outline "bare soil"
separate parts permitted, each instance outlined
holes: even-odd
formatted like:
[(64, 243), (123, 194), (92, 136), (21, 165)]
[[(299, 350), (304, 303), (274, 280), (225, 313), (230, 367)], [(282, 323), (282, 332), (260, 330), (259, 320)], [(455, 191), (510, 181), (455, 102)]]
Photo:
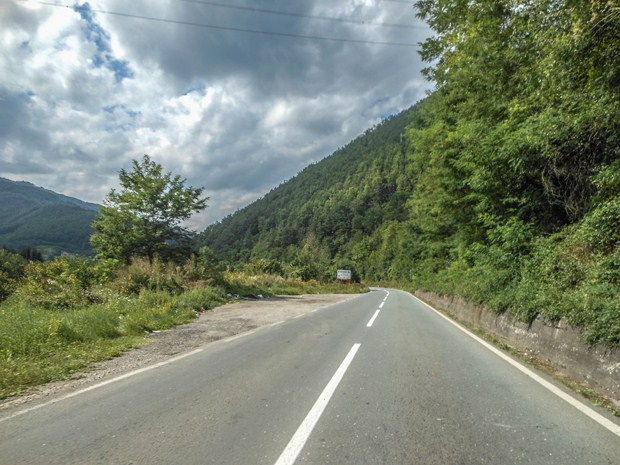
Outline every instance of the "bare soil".
[(0, 411), (23, 404), (44, 402), (57, 395), (65, 395), (71, 392), (149, 365), (164, 361), (174, 355), (190, 351), (211, 342), (226, 338), (267, 325), (285, 320), (356, 297), (354, 294), (321, 294), (319, 295), (283, 296), (254, 300), (246, 300), (227, 304), (201, 314), (195, 321), (164, 331), (150, 333), (146, 343), (117, 357), (90, 365), (67, 380), (50, 383), (34, 387), (19, 395), (0, 401)]

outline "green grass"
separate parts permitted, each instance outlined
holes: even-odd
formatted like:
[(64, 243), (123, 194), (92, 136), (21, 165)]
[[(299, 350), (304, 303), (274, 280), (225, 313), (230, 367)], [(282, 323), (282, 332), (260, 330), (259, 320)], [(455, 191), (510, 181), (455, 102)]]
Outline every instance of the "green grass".
[(0, 398), (11, 396), (31, 386), (65, 378), (74, 372), (93, 362), (113, 357), (145, 341), (145, 336), (148, 332), (166, 329), (192, 320), (202, 311), (223, 303), (226, 299), (223, 289), (195, 288), (177, 296), (161, 291), (143, 291), (137, 296), (110, 295), (106, 302), (65, 310), (51, 310), (22, 303), (15, 299), (9, 299), (0, 306)]
[(17, 394), (32, 386), (66, 378), (93, 362), (112, 358), (146, 341), (145, 337), (149, 332), (166, 329), (193, 320), (202, 312), (229, 301), (228, 293), (250, 296), (296, 295), (303, 294), (364, 292), (368, 290), (360, 285), (347, 286), (290, 280), (271, 275), (254, 276), (238, 273), (230, 273), (225, 275), (220, 285), (213, 285), (205, 281), (183, 282), (182, 293), (170, 286), (154, 289), (141, 288), (138, 292), (127, 292), (125, 284), (96, 285), (84, 290), (92, 303), (83, 303), (87, 299), (76, 299), (81, 304), (72, 306), (49, 306), (49, 300), (55, 296), (44, 295), (39, 306), (37, 298), (23, 299), (23, 292), (15, 294), (0, 304), (0, 399)]

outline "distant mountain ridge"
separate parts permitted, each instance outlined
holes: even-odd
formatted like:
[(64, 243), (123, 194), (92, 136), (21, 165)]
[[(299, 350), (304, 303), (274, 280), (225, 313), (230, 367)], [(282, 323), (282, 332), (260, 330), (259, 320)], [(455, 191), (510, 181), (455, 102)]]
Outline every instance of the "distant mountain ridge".
[(41, 204), (46, 203), (63, 203), (77, 206), (84, 209), (96, 211), (99, 209), (99, 205), (92, 203), (85, 202), (76, 198), (70, 197), (35, 185), (29, 182), (23, 181), (14, 181), (0, 177), (0, 191), (5, 199), (9, 195), (13, 196), (17, 199), (22, 196), (26, 201), (36, 202)]
[(98, 210), (98, 205), (60, 194), (24, 181), (14, 181), (0, 177), (0, 246), (18, 250), (29, 247), (35, 248), (46, 256), (54, 256), (63, 253), (89, 255), (93, 253), (89, 240), (91, 233), (91, 224)]

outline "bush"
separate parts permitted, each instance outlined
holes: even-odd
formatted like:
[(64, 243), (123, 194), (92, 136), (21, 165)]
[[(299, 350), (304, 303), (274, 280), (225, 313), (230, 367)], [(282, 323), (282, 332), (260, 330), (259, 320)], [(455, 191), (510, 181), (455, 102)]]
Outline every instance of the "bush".
[(253, 259), (250, 263), (246, 265), (246, 271), (251, 274), (257, 275), (258, 274), (267, 274), (274, 275), (283, 276), (284, 271), (282, 265), (278, 260), (261, 258), (259, 259)]
[(185, 312), (185, 311), (200, 312), (211, 309), (226, 302), (227, 298), (226, 292), (223, 288), (206, 286), (192, 288), (177, 297), (174, 303), (174, 307), (180, 311)]
[[(198, 254), (192, 257), (185, 267), (186, 273), (188, 277), (200, 280), (210, 279), (216, 281), (221, 281), (221, 275), (225, 268), (223, 262), (222, 264), (208, 247), (205, 246), (200, 248)], [(192, 272), (197, 273), (192, 276)]]
[[(561, 233), (536, 240), (530, 257), (523, 262), (519, 278), (512, 293), (513, 301), (510, 309), (519, 318), (525, 321), (532, 321), (538, 314), (547, 320), (555, 321), (563, 318), (573, 326), (582, 328), (584, 340), (590, 344), (603, 343), (609, 346), (620, 346), (620, 266), (620, 249), (616, 248), (613, 252), (602, 253), (599, 248), (600, 242), (593, 239), (591, 227), (594, 216), (587, 216), (583, 223), (566, 229)], [(508, 289), (496, 291), (505, 295), (509, 293)]]
[(0, 269), (0, 301), (4, 300), (11, 294), (12, 294), (17, 287), (17, 280), (12, 278), (4, 271)]
[(17, 289), (20, 280), (23, 276), (25, 267), (27, 262), (23, 257), (18, 254), (14, 253), (3, 248), (0, 248), (0, 302), (5, 299)]
[(35, 307), (40, 307), (46, 309), (67, 309), (92, 303), (94, 298), (90, 292), (90, 286), (96, 281), (96, 276), (89, 260), (84, 258), (58, 258), (48, 262), (30, 262), (25, 266), (23, 279), (15, 293), (25, 302)]
[(620, 243), (620, 196), (602, 203), (596, 207), (585, 219), (581, 228), (586, 240), (594, 249), (603, 253), (611, 253)]
[(131, 264), (120, 269), (116, 274), (116, 279), (111, 283), (110, 287), (121, 294), (128, 295), (139, 295), (142, 290), (145, 289), (156, 291), (164, 291), (176, 294), (183, 292), (185, 283), (181, 268), (170, 262), (164, 263), (158, 260), (151, 262), (144, 258), (133, 258)]

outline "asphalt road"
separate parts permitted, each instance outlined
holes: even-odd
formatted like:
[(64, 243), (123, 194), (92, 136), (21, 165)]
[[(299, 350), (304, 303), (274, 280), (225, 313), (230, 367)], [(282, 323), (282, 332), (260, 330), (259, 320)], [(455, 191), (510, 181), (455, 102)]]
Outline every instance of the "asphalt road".
[(413, 464), (418, 465), (497, 464), (575, 465), (620, 463), (619, 422), (599, 411), (607, 427), (598, 423), (405, 292), (376, 290), (366, 295), (232, 339), (212, 343), (162, 365), (30, 410), (28, 405), (0, 414), (0, 465), (42, 464), (167, 464), (274, 465), (311, 464)]

